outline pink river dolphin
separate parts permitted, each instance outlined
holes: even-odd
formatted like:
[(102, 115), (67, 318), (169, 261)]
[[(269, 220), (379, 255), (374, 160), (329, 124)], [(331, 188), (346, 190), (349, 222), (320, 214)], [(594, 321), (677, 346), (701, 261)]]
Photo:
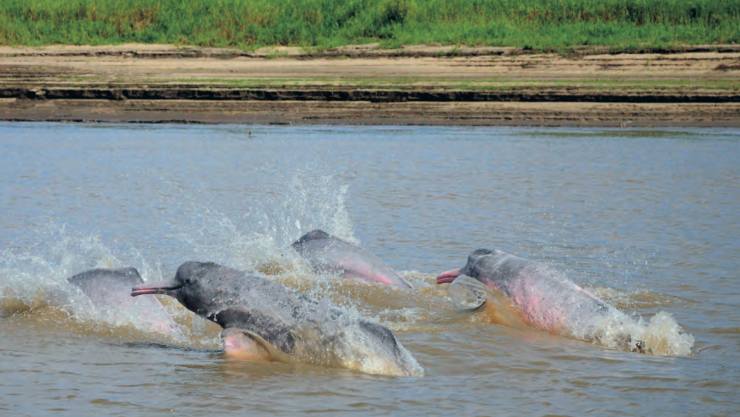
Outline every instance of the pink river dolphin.
[[(577, 285), (564, 275), (544, 265), (515, 256), (499, 250), (478, 249), (471, 253), (464, 267), (444, 272), (437, 277), (437, 284), (461, 282), (464, 286), (471, 288), (481, 284), (496, 298), (509, 301), (497, 306), (512, 309), (520, 323), (554, 333), (564, 334), (585, 340), (597, 340), (604, 337), (605, 325), (609, 320), (620, 322), (627, 320), (626, 315), (588, 291)], [(621, 343), (627, 350), (642, 351), (644, 342), (632, 340), (628, 334), (624, 334)], [(477, 296), (478, 303), (473, 303), (475, 308), (482, 306), (490, 298)], [(502, 324), (510, 324), (501, 319)]]
[(423, 370), (408, 350), (404, 348), (390, 329), (338, 308), (324, 300), (317, 300), (261, 276), (209, 262), (186, 262), (179, 267), (173, 280), (161, 283), (140, 285), (131, 290), (131, 296), (162, 294), (175, 298), (186, 308), (199, 315), (218, 324), (223, 328), (222, 336), (225, 355), (255, 361), (273, 361), (300, 362), (323, 366), (348, 368), (367, 373), (400, 376), (423, 376)]
[(144, 284), (143, 280), (136, 269), (131, 267), (116, 269), (94, 269), (83, 272), (68, 278), (69, 282), (79, 288), (89, 298), (97, 313), (109, 321), (120, 324), (135, 325), (143, 330), (179, 338), (184, 336), (179, 327), (156, 298), (132, 299), (129, 295), (131, 287)]
[(318, 272), (340, 274), (347, 278), (351, 278), (405, 288), (412, 288), (412, 286), (392, 269), (386, 265), (376, 256), (357, 246), (333, 236), (321, 230), (314, 230), (307, 233), (291, 245), (304, 258), (309, 262), (314, 270)]

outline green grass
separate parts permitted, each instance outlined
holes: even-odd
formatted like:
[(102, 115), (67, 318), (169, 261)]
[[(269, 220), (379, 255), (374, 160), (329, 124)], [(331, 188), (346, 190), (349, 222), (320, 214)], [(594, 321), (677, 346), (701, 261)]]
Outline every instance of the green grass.
[(113, 44), (131, 42), (230, 47), (253, 49), (261, 46), (290, 45), (318, 48), (327, 48), (349, 44), (377, 42), (386, 47), (395, 47), (406, 44), (424, 44), (510, 46), (539, 50), (547, 49), (560, 50), (586, 45), (608, 46), (618, 49), (668, 47), (680, 45), (734, 43), (740, 42), (740, 0), (188, 0), (0, 0), (0, 44), (11, 45), (78, 44)]

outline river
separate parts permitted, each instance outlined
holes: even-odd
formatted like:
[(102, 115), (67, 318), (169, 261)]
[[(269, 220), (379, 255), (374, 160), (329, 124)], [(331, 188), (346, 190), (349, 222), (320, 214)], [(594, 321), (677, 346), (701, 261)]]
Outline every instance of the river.
[[(625, 129), (288, 126), (0, 123), (0, 414), (10, 416), (67, 415), (71, 416), (242, 415), (492, 415), (617, 415), (624, 416), (737, 415), (740, 408), (740, 134), (738, 129)], [(112, 322), (84, 300), (65, 278), (93, 267), (135, 266), (147, 282), (167, 279), (186, 260), (212, 261), (243, 270), (254, 270), (317, 298), (328, 298), (340, 308), (388, 326), (426, 371), (423, 377), (390, 377), (300, 364), (239, 362), (223, 357), (218, 329), (169, 300), (162, 300), (185, 334), (179, 339), (137, 327), (136, 317)], [(435, 285), (436, 273), (461, 266), (475, 248), (495, 248), (549, 265), (630, 316), (641, 330), (660, 341), (652, 354), (640, 354), (526, 328), (514, 328), (492, 323), (486, 312), (459, 312), (451, 303), (445, 286)], [(415, 286), (412, 291), (347, 281), (302, 270), (288, 246), (303, 233), (318, 227), (374, 252)]]

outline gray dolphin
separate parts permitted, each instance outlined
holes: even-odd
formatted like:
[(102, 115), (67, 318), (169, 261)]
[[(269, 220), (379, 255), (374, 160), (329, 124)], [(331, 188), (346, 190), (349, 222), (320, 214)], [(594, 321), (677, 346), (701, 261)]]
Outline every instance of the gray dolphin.
[[(475, 292), (480, 291), (474, 286), (482, 284), (497, 295), (502, 295), (510, 304), (525, 324), (547, 331), (564, 334), (586, 340), (598, 340), (613, 336), (604, 334), (610, 325), (618, 327), (629, 320), (626, 315), (588, 291), (579, 286), (562, 274), (545, 265), (524, 259), (499, 250), (478, 249), (470, 254), (464, 267), (444, 272), (437, 277), (437, 284), (452, 283), (459, 283)], [(619, 335), (621, 347), (642, 352), (645, 344), (641, 341), (635, 341), (627, 334)], [(474, 297), (473, 309), (485, 304), (490, 297)]]
[(136, 323), (139, 327), (149, 331), (166, 334), (171, 336), (182, 337), (181, 330), (156, 298), (134, 300), (129, 295), (130, 287), (145, 283), (137, 270), (131, 267), (116, 269), (93, 269), (80, 273), (68, 278), (68, 282), (78, 287), (90, 300), (98, 313), (104, 314), (109, 321), (122, 324)]
[(319, 272), (339, 273), (348, 278), (353, 278), (395, 286), (409, 288), (413, 288), (410, 284), (384, 263), (376, 256), (357, 246), (317, 229), (307, 233), (291, 245), (304, 258), (310, 263), (313, 269)]
[(224, 327), (222, 334), (225, 353), (256, 360), (294, 361), (334, 367), (344, 367), (368, 373), (401, 376), (422, 376), (423, 370), (412, 356), (386, 327), (353, 317), (325, 302), (319, 302), (270, 280), (213, 263), (187, 262), (179, 267), (173, 281), (159, 284), (138, 286), (132, 289), (131, 295), (164, 294), (174, 297), (188, 309)]

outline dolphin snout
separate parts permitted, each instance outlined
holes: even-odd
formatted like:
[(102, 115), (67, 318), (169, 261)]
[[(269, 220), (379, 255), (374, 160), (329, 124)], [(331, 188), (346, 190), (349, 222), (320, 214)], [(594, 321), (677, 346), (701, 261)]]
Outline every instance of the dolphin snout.
[(172, 295), (171, 293), (176, 290), (182, 287), (182, 284), (175, 282), (162, 282), (160, 283), (156, 283), (148, 284), (137, 286), (132, 288), (131, 292), (131, 296), (133, 297), (141, 295), (157, 294), (161, 294)]
[(450, 283), (454, 281), (461, 273), (459, 268), (455, 269), (444, 272), (437, 276), (436, 280), (437, 284), (441, 284)]

